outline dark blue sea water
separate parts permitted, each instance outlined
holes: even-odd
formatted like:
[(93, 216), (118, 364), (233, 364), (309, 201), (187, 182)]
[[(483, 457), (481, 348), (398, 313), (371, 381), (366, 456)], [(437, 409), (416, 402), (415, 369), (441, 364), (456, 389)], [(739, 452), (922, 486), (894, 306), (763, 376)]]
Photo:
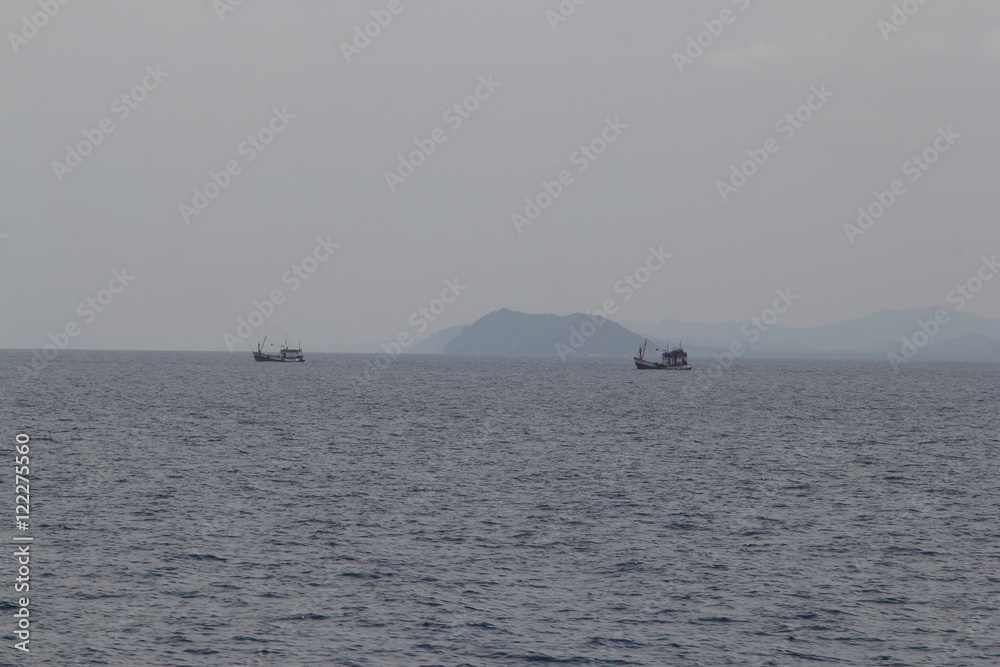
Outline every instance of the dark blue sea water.
[(910, 363), (898, 373), (879, 362), (741, 361), (699, 392), (687, 391), (696, 373), (635, 371), (629, 361), (426, 357), (398, 358), (371, 383), (357, 383), (369, 356), (310, 354), (307, 364), (259, 364), (246, 354), (66, 352), (29, 382), (17, 378), (25, 352), (0, 352), (3, 439), (8, 452), (8, 552), (13, 549), (13, 438), (21, 431), (31, 436), (31, 655), (13, 650), (15, 560), (1, 560), (0, 664), (75, 665), (990, 665), (1000, 664), (1000, 365)]

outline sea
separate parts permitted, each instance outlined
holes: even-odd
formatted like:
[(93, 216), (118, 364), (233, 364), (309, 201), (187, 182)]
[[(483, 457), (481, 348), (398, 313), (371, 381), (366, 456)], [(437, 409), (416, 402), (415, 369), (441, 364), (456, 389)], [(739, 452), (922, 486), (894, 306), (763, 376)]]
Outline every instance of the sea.
[[(895, 371), (886, 361), (737, 360), (729, 366), (698, 358), (692, 372), (635, 371), (630, 359), (481, 357), (308, 354), (305, 364), (255, 363), (247, 353), (66, 351), (26, 379), (17, 367), (31, 363), (30, 351), (0, 351), (2, 437), (7, 451), (5, 557), (0, 560), (0, 665), (29, 665), (641, 666), (798, 665), (1000, 665), (1000, 364), (908, 362)], [(20, 434), (29, 438), (30, 515), (26, 530), (15, 529), (15, 449)], [(30, 544), (29, 593), (15, 592), (18, 548)], [(28, 609), (29, 643), (16, 648), (21, 609)]]

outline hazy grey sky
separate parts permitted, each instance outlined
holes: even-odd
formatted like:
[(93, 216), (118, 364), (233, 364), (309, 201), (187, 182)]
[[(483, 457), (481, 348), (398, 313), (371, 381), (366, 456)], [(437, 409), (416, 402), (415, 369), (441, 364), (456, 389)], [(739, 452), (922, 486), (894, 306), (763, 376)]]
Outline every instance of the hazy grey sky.
[[(501, 308), (562, 314), (596, 309), (612, 298), (620, 320), (741, 321), (758, 314), (786, 287), (800, 297), (780, 323), (807, 327), (865, 315), (879, 309), (938, 305), (1000, 248), (997, 231), (999, 4), (992, 0), (920, 3), (915, 0), (585, 0), (380, 0), (357, 2), (218, 0), (142, 2), (9, 0), (0, 7), (3, 211), (0, 227), (1, 347), (39, 348), (72, 323), (72, 348), (220, 349), (259, 302), (268, 317), (237, 350), (264, 336), (300, 338), (315, 349), (409, 333), (418, 337)], [(672, 256), (635, 292), (618, 283), (661, 247)], [(1000, 318), (1000, 280), (969, 300), (965, 312)], [(877, 190), (888, 210), (859, 234), (849, 232), (860, 207), (878, 209)], [(448, 303), (425, 331), (419, 314), (444, 292)], [(529, 225), (526, 197), (548, 205)], [(273, 314), (263, 301), (281, 290)]]

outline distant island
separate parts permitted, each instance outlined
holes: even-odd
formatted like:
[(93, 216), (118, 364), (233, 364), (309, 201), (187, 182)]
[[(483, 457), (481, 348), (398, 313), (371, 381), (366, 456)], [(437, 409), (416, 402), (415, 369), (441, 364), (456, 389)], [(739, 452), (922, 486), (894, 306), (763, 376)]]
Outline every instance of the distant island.
[(448, 338), (439, 348), (446, 354), (525, 356), (554, 355), (565, 358), (571, 355), (590, 356), (621, 356), (631, 350), (637, 350), (643, 341), (643, 337), (606, 318), (581, 314), (563, 316), (521, 313), (504, 308), (484, 316), (471, 325), (439, 332), (439, 343)]
[[(409, 352), (416, 354), (442, 354), (583, 357), (591, 356), (632, 358), (646, 337), (657, 347), (682, 341), (692, 358), (707, 357), (725, 352), (735, 342), (743, 344), (746, 358), (884, 359), (888, 353), (900, 351), (904, 338), (921, 343), (919, 359), (1000, 361), (1000, 320), (983, 318), (961, 312), (947, 311), (946, 323), (933, 327), (935, 316), (942, 317), (940, 308), (917, 308), (902, 310), (883, 310), (861, 318), (820, 327), (796, 328), (777, 324), (749, 339), (742, 323), (687, 323), (668, 318), (652, 324), (626, 321), (621, 323), (581, 313), (564, 316), (522, 313), (505, 308), (488, 314), (471, 324), (454, 326), (436, 333), (413, 346)], [(935, 331), (933, 336), (923, 336), (927, 330)]]

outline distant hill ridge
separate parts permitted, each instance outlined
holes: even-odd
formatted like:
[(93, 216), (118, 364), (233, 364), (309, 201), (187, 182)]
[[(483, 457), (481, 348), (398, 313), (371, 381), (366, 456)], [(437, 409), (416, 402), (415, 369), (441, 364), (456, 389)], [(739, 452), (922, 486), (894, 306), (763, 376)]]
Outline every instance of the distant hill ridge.
[[(817, 353), (821, 357), (832, 353), (852, 353), (883, 354), (900, 348), (903, 337), (911, 337), (920, 330), (920, 322), (932, 322), (940, 308), (928, 307), (900, 310), (884, 309), (863, 317), (819, 327), (797, 328), (776, 324), (761, 335), (759, 347), (799, 354)], [(1000, 348), (1000, 320), (984, 318), (961, 312), (946, 311), (947, 318), (923, 351), (929, 356), (958, 357), (971, 356), (987, 359), (1000, 358), (994, 350)], [(735, 340), (743, 340), (740, 323), (705, 324), (680, 322), (672, 318), (666, 318), (655, 324), (623, 323), (642, 335), (661, 336), (666, 332), (684, 337), (703, 346), (724, 346)]]
[[(684, 323), (668, 317), (655, 324), (606, 321), (581, 313), (564, 316), (522, 313), (505, 308), (489, 313), (472, 324), (454, 326), (436, 333), (413, 347), (413, 353), (530, 356), (633, 356), (645, 337), (662, 348), (662, 341), (683, 341), (691, 356), (709, 356), (737, 341), (746, 344), (748, 357), (827, 358), (884, 358), (887, 353), (899, 351), (903, 337), (911, 337), (920, 330), (919, 323), (931, 320), (940, 309), (931, 307), (902, 310), (882, 310), (864, 317), (820, 327), (796, 328), (775, 324), (754, 341), (748, 341), (739, 323)], [(921, 359), (1000, 360), (1000, 320), (984, 318), (960, 312), (948, 311), (948, 320), (920, 352)]]

